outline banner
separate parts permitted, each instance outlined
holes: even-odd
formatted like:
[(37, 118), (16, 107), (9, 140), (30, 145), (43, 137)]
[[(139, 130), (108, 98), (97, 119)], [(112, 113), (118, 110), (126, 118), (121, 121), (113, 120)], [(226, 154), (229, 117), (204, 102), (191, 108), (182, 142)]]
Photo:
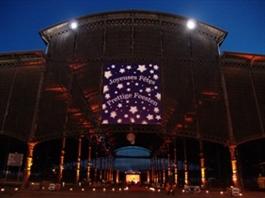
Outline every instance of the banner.
[(101, 116), (102, 120), (102, 124), (160, 124), (161, 120), (160, 107), (161, 98), (160, 87), (160, 72), (159, 65), (155, 64), (111, 64), (104, 66), (103, 87), (103, 97), (102, 112)]

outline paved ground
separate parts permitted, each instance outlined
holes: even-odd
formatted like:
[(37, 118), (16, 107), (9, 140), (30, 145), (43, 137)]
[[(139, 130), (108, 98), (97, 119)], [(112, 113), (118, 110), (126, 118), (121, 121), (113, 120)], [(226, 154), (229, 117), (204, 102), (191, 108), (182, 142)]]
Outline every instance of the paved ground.
[[(231, 196), (229, 195), (220, 195), (220, 193), (216, 192), (211, 192), (207, 194), (203, 192), (196, 194), (188, 194), (180, 192), (178, 192), (174, 195), (170, 195), (170, 196), (167, 195), (163, 192), (90, 192), (92, 191), (86, 192), (70, 192), (66, 191), (58, 192), (36, 191), (25, 191), (13, 192), (9, 191), (7, 192), (0, 192), (0, 197), (3, 198), (37, 198), (62, 198), (60, 197), (67, 198), (121, 198), (161, 198), (166, 197), (189, 198), (231, 198)], [(265, 192), (244, 192), (243, 197), (246, 198), (265, 198)]]

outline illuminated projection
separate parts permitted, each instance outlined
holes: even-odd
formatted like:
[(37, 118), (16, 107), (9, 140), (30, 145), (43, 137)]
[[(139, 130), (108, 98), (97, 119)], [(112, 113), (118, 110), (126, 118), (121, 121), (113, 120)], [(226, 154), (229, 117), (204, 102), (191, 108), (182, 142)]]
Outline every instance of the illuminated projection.
[(103, 78), (103, 93), (102, 116), (102, 124), (160, 124), (161, 119), (160, 108), (161, 95), (160, 90), (160, 74), (159, 65), (153, 64), (111, 64), (106, 66), (105, 64)]

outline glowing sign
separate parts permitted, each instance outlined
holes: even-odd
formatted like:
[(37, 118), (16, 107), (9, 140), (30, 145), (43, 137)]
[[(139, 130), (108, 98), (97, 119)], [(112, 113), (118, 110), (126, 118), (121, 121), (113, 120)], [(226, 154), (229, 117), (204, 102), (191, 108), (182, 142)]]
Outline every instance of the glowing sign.
[(126, 183), (132, 183), (132, 182), (136, 184), (140, 182), (140, 175), (138, 174), (126, 174)]
[(160, 108), (161, 95), (160, 90), (160, 72), (158, 64), (123, 64), (125, 65), (117, 64), (112, 64), (110, 65), (105, 65), (104, 69), (103, 86), (102, 122), (102, 124), (117, 124), (115, 123), (124, 124), (160, 124), (161, 119)]

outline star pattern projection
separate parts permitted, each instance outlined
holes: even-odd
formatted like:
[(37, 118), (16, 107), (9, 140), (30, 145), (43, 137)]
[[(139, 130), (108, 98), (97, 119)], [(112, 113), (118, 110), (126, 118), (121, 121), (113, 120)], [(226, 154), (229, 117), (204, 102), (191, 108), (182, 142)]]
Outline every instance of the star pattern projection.
[(112, 64), (104, 66), (103, 83), (103, 91), (102, 118), (102, 124), (160, 124), (161, 120), (160, 103), (161, 103), (160, 82), (160, 74), (159, 65), (155, 64)]

